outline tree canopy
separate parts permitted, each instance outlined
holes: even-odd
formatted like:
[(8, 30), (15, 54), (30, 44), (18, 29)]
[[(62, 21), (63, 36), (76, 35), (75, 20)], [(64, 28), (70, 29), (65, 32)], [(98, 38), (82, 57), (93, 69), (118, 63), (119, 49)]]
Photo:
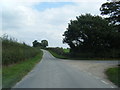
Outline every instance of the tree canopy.
[[(101, 52), (105, 51), (110, 48), (116, 48), (114, 47), (118, 45), (115, 41), (116, 41), (115, 38), (116, 40), (115, 34), (117, 34), (114, 29), (112, 24), (108, 24), (110, 23), (101, 17), (99, 16), (93, 16), (89, 14), (85, 14), (87, 15), (83, 15), (76, 17), (76, 20), (71, 20), (66, 31), (64, 32), (63, 36), (65, 36), (64, 40), (63, 38), (63, 43), (67, 43), (70, 47), (71, 48), (71, 52), (89, 52), (93, 53), (91, 52), (97, 53), (98, 51)], [(114, 40), (115, 44), (113, 42)]]
[(41, 43), (36, 40), (34, 41), (33, 42), (33, 47), (37, 47), (46, 48), (48, 45), (48, 41), (46, 40), (42, 40)]
[(110, 2), (103, 3), (101, 6), (100, 10), (102, 15), (106, 15), (107, 17), (106, 18), (108, 21), (116, 26), (117, 26), (119, 32), (120, 32), (119, 27), (120, 29), (120, 1), (108, 1)]
[(44, 47), (48, 46), (48, 41), (46, 40), (42, 40), (41, 43), (42, 46)]
[(37, 47), (41, 46), (41, 42), (40, 44), (36, 39), (33, 43), (33, 47)]

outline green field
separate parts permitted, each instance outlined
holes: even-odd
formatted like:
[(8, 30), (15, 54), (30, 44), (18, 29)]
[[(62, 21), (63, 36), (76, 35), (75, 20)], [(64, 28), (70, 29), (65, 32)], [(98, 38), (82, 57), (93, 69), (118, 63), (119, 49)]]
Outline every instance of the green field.
[(70, 51), (70, 49), (63, 49), (65, 53), (69, 53)]
[(118, 86), (120, 87), (120, 67), (116, 67), (112, 68), (108, 68), (110, 69), (106, 70), (106, 74), (108, 77), (108, 79)]
[(39, 62), (40, 62), (41, 58), (42, 58), (43, 52), (40, 53), (33, 58), (26, 60), (16, 64), (10, 66), (4, 67), (3, 66), (2, 75), (2, 87), (5, 88), (10, 88), (15, 85), (18, 81), (20, 81), (23, 77), (24, 76)]
[(48, 50), (54, 57), (62, 59), (67, 59), (67, 57), (66, 56), (60, 55), (56, 53), (51, 50)]

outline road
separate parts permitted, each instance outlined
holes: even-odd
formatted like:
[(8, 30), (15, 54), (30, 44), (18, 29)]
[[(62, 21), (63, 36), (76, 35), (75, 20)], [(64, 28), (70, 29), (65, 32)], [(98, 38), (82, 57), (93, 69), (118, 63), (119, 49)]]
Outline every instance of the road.
[(90, 75), (84, 72), (79, 70), (79, 69), (72, 67), (69, 65), (65, 63), (64, 64), (64, 59), (63, 61), (54, 57), (47, 51), (43, 50), (44, 54), (42, 59), (41, 62), (38, 63), (31, 72), (28, 73), (21, 81), (16, 84), (13, 88), (114, 88), (114, 86), (110, 86), (112, 85), (107, 83), (107, 84), (103, 81), (96, 78), (92, 75)]

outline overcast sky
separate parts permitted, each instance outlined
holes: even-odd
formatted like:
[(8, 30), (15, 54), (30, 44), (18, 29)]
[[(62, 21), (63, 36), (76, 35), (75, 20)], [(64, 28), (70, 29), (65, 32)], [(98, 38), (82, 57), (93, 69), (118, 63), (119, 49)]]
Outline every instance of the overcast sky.
[[(102, 4), (106, 2), (108, 0), (2, 0), (0, 3), (0, 9), (2, 6), (2, 10), (0, 10), (1, 15), (0, 22), (2, 18), (2, 32), (0, 32), (0, 35), (6, 33), (10, 36), (14, 37), (19, 40), (17, 41), (23, 42), (23, 41), (28, 44), (31, 45), (34, 40), (36, 40), (40, 41), (45, 39), (49, 41), (49, 46), (51, 46), (68, 47), (68, 45), (62, 43), (63, 37), (64, 36), (62, 36), (67, 27), (70, 20), (74, 20), (76, 17), (77, 16), (82, 15), (80, 14), (90, 13), (93, 15), (100, 15), (100, 13), (99, 9), (101, 5)], [(0, 23), (1, 25), (1, 21)]]

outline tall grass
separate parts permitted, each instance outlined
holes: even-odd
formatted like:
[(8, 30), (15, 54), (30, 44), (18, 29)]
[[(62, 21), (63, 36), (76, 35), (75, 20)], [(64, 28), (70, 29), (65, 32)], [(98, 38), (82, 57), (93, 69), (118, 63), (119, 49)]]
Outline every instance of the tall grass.
[(40, 50), (37, 49), (29, 46), (24, 43), (21, 43), (17, 42), (17, 40), (13, 38), (11, 38), (6, 35), (5, 34), (2, 38), (2, 65), (9, 65), (21, 62), (22, 61), (26, 60), (30, 58), (35, 57), (39, 52), (40, 54)]

